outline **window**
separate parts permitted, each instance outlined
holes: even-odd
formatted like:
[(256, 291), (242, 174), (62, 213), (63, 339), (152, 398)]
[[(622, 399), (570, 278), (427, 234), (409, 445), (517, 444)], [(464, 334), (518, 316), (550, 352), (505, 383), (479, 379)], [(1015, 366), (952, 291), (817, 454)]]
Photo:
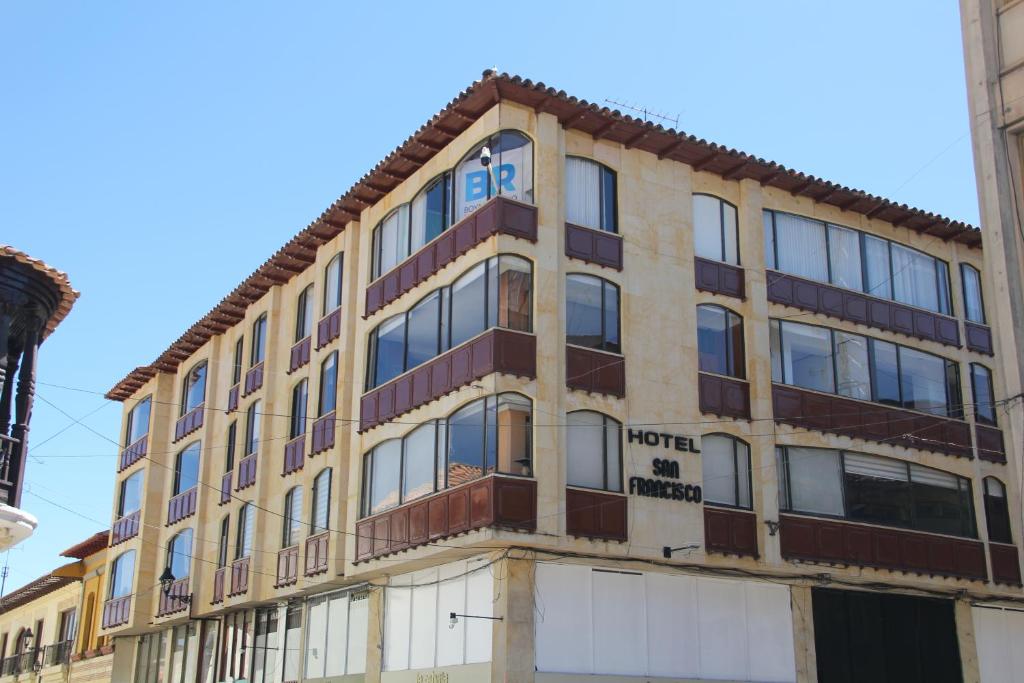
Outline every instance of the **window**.
[(702, 258), (739, 265), (737, 215), (736, 206), (717, 197), (704, 194), (693, 194), (693, 226), (695, 249), (695, 255)]
[(250, 503), (245, 503), (241, 509), (237, 520), (235, 558), (236, 559), (250, 556), (252, 551), (254, 516), (254, 506)]
[(811, 448), (779, 447), (777, 453), (779, 473), (780, 508), (787, 511), (833, 516), (866, 523), (907, 528), (926, 532), (969, 537), (976, 537), (970, 480), (949, 473), (899, 460), (850, 452)]
[(783, 272), (888, 299), (947, 315), (951, 314), (948, 267), (945, 262), (912, 248), (848, 228), (782, 212), (766, 210), (764, 214), (766, 257), (768, 266)]
[(151, 408), (151, 397), (147, 397), (137, 402), (136, 404), (128, 414), (126, 428), (125, 448), (126, 447), (137, 442), (148, 433)]
[(227, 443), (225, 451), (225, 472), (231, 472), (234, 467), (235, 452), (237, 439), (237, 421), (233, 421), (229, 424), (227, 436)]
[(332, 312), (341, 306), (342, 295), (344, 254), (337, 254), (328, 264), (325, 270), (325, 293), (323, 314), (326, 315)]
[(306, 429), (307, 405), (308, 383), (307, 379), (303, 379), (294, 386), (292, 392), (290, 427), (290, 438), (293, 439), (305, 433)]
[(698, 305), (697, 310), (697, 330), (699, 361), (699, 371), (710, 372), (745, 379), (744, 340), (742, 318), (730, 310), (716, 305)]
[(260, 424), (261, 420), (260, 405), (260, 401), (256, 399), (249, 407), (247, 411), (245, 446), (245, 456), (253, 454), (258, 451), (260, 439)]
[(368, 516), (449, 487), (453, 487), (495, 472), (526, 476), (532, 474), (532, 402), (527, 398), (515, 393), (505, 393), (474, 401), (462, 407), (445, 420), (437, 420), (421, 425), (402, 438), (382, 442), (364, 455), (362, 505), (362, 516)]
[(336, 404), (337, 391), (338, 355), (336, 351), (330, 354), (323, 362), (321, 366), (320, 373), (318, 407), (318, 417), (321, 417), (335, 410)]
[[(533, 189), (532, 142), (524, 134), (514, 131), (501, 131), (478, 144), (455, 169), (455, 204), (454, 221), (458, 221), (474, 211), (493, 196), (500, 195), (526, 203), (533, 203)], [(491, 153), (489, 166), (483, 166), (480, 154), (485, 146)]]
[(227, 565), (228, 557), (230, 519), (230, 515), (225, 515), (221, 521), (218, 540), (217, 568), (221, 568)]
[(271, 683), (278, 680), (277, 673), (279, 641), (278, 624), (278, 610), (276, 606), (256, 610), (253, 636), (252, 673), (251, 679), (252, 683)]
[(190, 567), (192, 556), (192, 546), (193, 534), (192, 529), (188, 528), (173, 536), (167, 547), (166, 567), (170, 568), (171, 572), (176, 580), (188, 577), (190, 573)]
[(301, 486), (292, 487), (285, 495), (283, 523), (282, 528), (282, 549), (298, 544), (302, 523), (302, 505), (303, 491)]
[(243, 354), (244, 338), (240, 337), (235, 343), (232, 372), (232, 386), (239, 384), (241, 379), (243, 364)]
[(704, 435), (701, 440), (701, 455), (703, 471), (703, 497), (706, 503), (716, 504), (748, 509), (752, 508), (751, 493), (750, 452), (746, 443), (732, 436), (721, 434)]
[(367, 593), (355, 594), (343, 592), (310, 597), (306, 630), (306, 647), (302, 650), (305, 654), (305, 680), (361, 673), (365, 671), (366, 636), (367, 630)]
[(616, 174), (610, 169), (594, 161), (580, 157), (566, 156), (566, 221), (579, 226), (613, 233), (617, 232), (617, 215)]
[(621, 353), (620, 336), (620, 304), (619, 289), (615, 284), (594, 276), (578, 274), (568, 274), (566, 286), (566, 342), (570, 344), (617, 353)]
[(257, 365), (263, 361), (265, 357), (265, 353), (267, 326), (267, 314), (265, 313), (257, 318), (253, 325), (250, 367)]
[(182, 402), (180, 414), (183, 415), (198, 407), (203, 403), (205, 396), (205, 390), (207, 371), (207, 361), (202, 361), (193, 367), (186, 376), (183, 383)]
[(130, 595), (132, 591), (132, 585), (134, 574), (135, 554), (135, 550), (129, 550), (117, 557), (112, 564), (109, 583), (110, 587), (110, 599), (124, 597)]
[(989, 425), (996, 426), (996, 411), (991, 371), (983, 365), (973, 362), (970, 366), (974, 408), (974, 415), (977, 422)]
[(418, 194), (412, 203), (409, 253), (413, 253), (445, 231), (451, 224), (451, 206), (452, 194), (451, 173), (445, 172), (427, 184)]
[(330, 506), (330, 497), (332, 468), (325, 468), (315, 477), (313, 485), (313, 497), (311, 509), (310, 536), (326, 531), (329, 527), (328, 521)]
[(617, 492), (623, 491), (621, 452), (621, 423), (601, 413), (583, 410), (568, 413), (566, 417), (567, 427), (566, 437), (567, 445), (567, 484), (571, 486)]
[(954, 361), (903, 346), (859, 335), (788, 321), (771, 320), (770, 327), (773, 381), (818, 391), (886, 404), (938, 415), (962, 419), (963, 415), (958, 366)]
[(499, 327), (529, 332), (532, 328), (532, 265), (528, 260), (512, 255), (499, 255), (474, 266), (451, 285), (428, 294), (408, 311), (383, 321), (370, 333), (368, 341), (367, 390), (378, 386), (493, 327)]
[(971, 265), (964, 263), (960, 265), (965, 311), (965, 317), (968, 321), (985, 325), (986, 320), (983, 302), (980, 272)]
[(173, 495), (178, 495), (197, 486), (198, 482), (201, 443), (196, 441), (178, 453), (175, 465)]
[(291, 604), (286, 609), (285, 618), (283, 676), (283, 681), (298, 681), (300, 665), (303, 656), (302, 641), (302, 622), (303, 606), (299, 604)]
[(372, 246), (374, 257), (374, 268), (371, 275), (375, 279), (397, 266), (409, 253), (409, 204), (404, 204), (395, 209), (382, 220), (374, 229)]
[(297, 311), (296, 316), (295, 343), (311, 336), (314, 319), (314, 298), (313, 285), (311, 284), (302, 290), (298, 297), (296, 308)]
[(76, 628), (76, 609), (73, 608), (62, 611), (59, 615), (59, 623), (56, 643), (70, 642), (74, 640)]
[(140, 471), (133, 474), (122, 481), (120, 485), (118, 504), (118, 517), (123, 517), (137, 511), (141, 508), (141, 501), (142, 487), (144, 472)]
[(989, 541), (1009, 544), (1013, 542), (1011, 531), (1006, 488), (1000, 480), (994, 477), (984, 477), (983, 482), (984, 503)]

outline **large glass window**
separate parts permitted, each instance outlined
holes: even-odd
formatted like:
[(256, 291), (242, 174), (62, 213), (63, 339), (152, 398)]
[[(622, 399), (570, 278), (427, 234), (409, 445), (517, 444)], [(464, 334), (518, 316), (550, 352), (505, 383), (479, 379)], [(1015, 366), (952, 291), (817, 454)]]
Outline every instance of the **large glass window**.
[(323, 314), (326, 315), (332, 312), (341, 306), (343, 279), (343, 274), (344, 254), (336, 254), (328, 264), (325, 269), (325, 276), (324, 303)]
[(1008, 544), (1013, 542), (1011, 531), (1007, 495), (1005, 486), (1000, 480), (994, 477), (984, 477), (983, 482), (984, 503), (989, 541)]
[(336, 406), (338, 369), (338, 354), (335, 350), (322, 363), (320, 372), (318, 410), (318, 417), (321, 417), (335, 410)]
[(703, 472), (703, 498), (706, 503), (751, 509), (751, 479), (749, 446), (744, 442), (732, 436), (721, 434), (704, 435), (701, 440), (701, 456)]
[(207, 361), (202, 361), (193, 367), (188, 373), (184, 379), (180, 414), (183, 415), (196, 408), (203, 403), (205, 396), (205, 391), (207, 371)]
[(909, 247), (848, 228), (782, 212), (766, 210), (764, 215), (766, 258), (768, 266), (783, 272), (897, 301), (947, 315), (951, 314), (948, 266), (941, 260)]
[(619, 289), (615, 284), (594, 276), (578, 274), (568, 274), (566, 285), (566, 340), (569, 344), (619, 353), (621, 352), (620, 337), (620, 302)]
[(973, 362), (970, 366), (972, 385), (975, 420), (980, 423), (991, 425), (996, 425), (996, 410), (991, 371), (983, 365)]
[(232, 372), (232, 386), (239, 384), (241, 378), (243, 367), (243, 357), (244, 337), (239, 337), (236, 341), (234, 349)]
[(597, 230), (617, 233), (616, 184), (616, 174), (610, 169), (601, 164), (585, 158), (566, 156), (566, 219), (569, 223)]
[(128, 414), (126, 428), (125, 447), (135, 443), (148, 433), (151, 407), (151, 397), (148, 396), (138, 401)]
[(745, 379), (744, 341), (742, 317), (723, 307), (715, 305), (698, 305), (697, 310), (697, 330), (699, 361), (699, 369), (703, 372), (710, 372)]
[(529, 332), (532, 328), (532, 265), (525, 259), (511, 255), (501, 255), (474, 266), (450, 286), (430, 293), (408, 311), (383, 321), (368, 336), (367, 389), (378, 386), (494, 326)]
[(234, 467), (235, 454), (237, 439), (237, 421), (233, 421), (229, 424), (227, 436), (227, 442), (225, 450), (225, 472), (231, 472)]
[(623, 491), (621, 448), (621, 423), (601, 413), (583, 410), (568, 413), (566, 417), (567, 467), (567, 484), (571, 486), (617, 492)]
[(494, 472), (528, 476), (532, 473), (532, 402), (520, 394), (506, 393), (480, 399), (464, 406), (445, 420), (432, 421), (418, 427), (401, 439), (393, 439), (380, 444), (364, 455), (363, 487), (361, 511), (365, 517), (448, 487), (453, 487)]
[(412, 202), (409, 253), (413, 253), (445, 231), (451, 224), (451, 216), (452, 190), (450, 173), (446, 172), (429, 182), (417, 195)]
[(863, 400), (868, 400), (933, 414), (962, 419), (963, 414), (958, 367), (954, 361), (903, 346), (863, 336), (800, 323), (771, 320), (771, 340), (773, 381)]
[(117, 557), (112, 564), (109, 583), (110, 599), (128, 596), (132, 593), (132, 586), (134, 575), (135, 556), (136, 550), (128, 550)]
[(275, 605), (268, 608), (257, 609), (255, 613), (255, 622), (253, 631), (252, 662), (252, 683), (273, 683), (277, 681), (279, 640), (280, 636), (278, 626), (278, 609)]
[(899, 460), (864, 454), (813, 448), (778, 447), (780, 508), (787, 511), (834, 516), (867, 523), (908, 528), (920, 531), (968, 537), (976, 537), (970, 480), (949, 473)]
[(303, 491), (301, 486), (295, 486), (285, 493), (284, 512), (282, 520), (282, 549), (298, 544), (302, 523), (302, 507)]
[(299, 342), (307, 337), (311, 336), (314, 319), (314, 296), (313, 285), (311, 284), (302, 290), (298, 297), (296, 308), (297, 312), (296, 317), (295, 342)]
[(311, 509), (310, 536), (326, 531), (329, 526), (328, 521), (330, 506), (331, 478), (332, 472), (331, 468), (325, 468), (315, 477), (313, 485), (313, 497)]
[[(526, 203), (533, 203), (533, 171), (532, 142), (524, 134), (514, 131), (502, 131), (477, 144), (455, 169), (455, 210), (454, 221), (458, 221), (474, 211), (493, 196), (500, 195)], [(486, 146), (491, 156), (481, 154)]]
[(254, 527), (254, 506), (250, 503), (245, 503), (241, 509), (237, 521), (236, 536), (235, 559), (251, 556), (252, 551), (252, 547)]
[(217, 567), (220, 568), (226, 566), (228, 558), (230, 519), (230, 515), (225, 515), (221, 521), (218, 539), (218, 544)]
[(372, 247), (374, 254), (374, 269), (371, 275), (376, 278), (392, 269), (402, 261), (409, 253), (409, 205), (405, 204), (392, 211), (374, 228)]
[(199, 463), (201, 445), (198, 441), (191, 444), (177, 454), (175, 465), (173, 495), (178, 495), (195, 487), (198, 483)]
[(969, 321), (985, 325), (986, 320), (984, 310), (980, 272), (971, 265), (965, 263), (960, 265), (965, 312), (965, 318)]
[(141, 506), (142, 485), (144, 475), (144, 471), (137, 471), (122, 481), (120, 485), (118, 504), (118, 517), (123, 517), (139, 510)]
[(247, 411), (245, 448), (244, 456), (247, 456), (257, 452), (259, 447), (260, 437), (260, 424), (261, 422), (260, 401), (256, 399), (249, 407)]
[(292, 394), (290, 421), (290, 438), (293, 439), (305, 433), (306, 429), (306, 425), (308, 394), (308, 381), (303, 379), (293, 387)]
[(735, 206), (715, 196), (703, 194), (693, 194), (693, 226), (696, 257), (739, 265), (737, 214)]
[(250, 362), (250, 368), (264, 361), (265, 355), (267, 328), (267, 314), (265, 313), (257, 318), (253, 325), (252, 342)]
[(188, 577), (190, 573), (190, 568), (192, 556), (192, 549), (193, 533), (191, 528), (187, 528), (175, 535), (168, 544), (167, 549), (166, 567), (170, 568), (172, 574), (176, 580)]

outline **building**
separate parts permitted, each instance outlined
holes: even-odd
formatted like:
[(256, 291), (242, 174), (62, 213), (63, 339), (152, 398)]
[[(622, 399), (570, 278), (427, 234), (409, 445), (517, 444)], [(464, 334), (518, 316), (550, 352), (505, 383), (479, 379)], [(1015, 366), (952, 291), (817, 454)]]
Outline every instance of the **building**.
[(967, 681), (1017, 655), (1011, 639), (1022, 632), (1018, 462), (1006, 456), (993, 296), (981, 297), (985, 261), (979, 229), (798, 172), (738, 151), (630, 118), (519, 77), (487, 71), (145, 367), (135, 368), (107, 394), (126, 405), (101, 632), (115, 641), (115, 681), (538, 681), (623, 680), (900, 681)]
[(106, 553), (109, 537), (108, 530), (96, 534), (63, 552), (60, 556), (75, 559), (0, 599), (0, 682), (27, 681), (31, 683), (69, 683), (110, 682), (114, 648), (99, 634), (100, 614), (98, 599), (103, 582), (101, 577), (106, 567)]
[(79, 293), (70, 287), (66, 274), (12, 247), (0, 244), (0, 551), (10, 548), (31, 535), (37, 526), (37, 518), (20, 508), (34, 388), (34, 378), (40, 345), (69, 312)]

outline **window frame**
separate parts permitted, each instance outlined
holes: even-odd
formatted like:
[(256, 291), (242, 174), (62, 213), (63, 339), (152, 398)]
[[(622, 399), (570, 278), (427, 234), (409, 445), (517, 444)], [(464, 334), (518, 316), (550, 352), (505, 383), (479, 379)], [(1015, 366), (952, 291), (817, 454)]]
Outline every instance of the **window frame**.
[[(747, 381), (745, 345), (745, 328), (743, 316), (728, 307), (715, 303), (701, 303), (696, 306), (697, 329), (698, 371), (744, 381)], [(735, 319), (738, 323), (739, 333), (739, 340), (741, 347), (742, 365), (733, 372), (720, 373), (700, 368), (700, 309), (714, 309), (723, 311), (725, 315), (726, 328), (724, 332), (725, 340), (725, 355), (728, 366), (733, 360), (734, 346), (732, 337), (729, 333), (731, 320)]]
[[(343, 251), (334, 255), (327, 264), (324, 269), (324, 295), (322, 309), (322, 317), (325, 317), (334, 311), (339, 309), (343, 306), (344, 262), (344, 252)], [(328, 310), (328, 305), (332, 297), (330, 293), (332, 284), (329, 280), (331, 268), (337, 263), (338, 267), (337, 281), (334, 283), (338, 305), (334, 308)]]
[[(332, 467), (328, 466), (322, 469), (314, 478), (313, 482), (311, 499), (309, 528), (308, 535), (310, 536), (325, 532), (330, 530), (330, 516), (331, 490), (333, 483)], [(316, 513), (319, 502), (319, 483), (324, 476), (327, 476), (326, 497), (323, 508), (325, 517), (324, 521), (323, 528), (319, 529), (318, 521), (316, 518)]]
[[(179, 412), (179, 416), (183, 416), (188, 413), (198, 408), (204, 404), (207, 385), (209, 365), (208, 360), (204, 359), (193, 364), (183, 379), (181, 400)], [(199, 382), (192, 383), (192, 379), (193, 375), (199, 368), (203, 368), (203, 377), (202, 381), (203, 387), (202, 397), (194, 406), (188, 407), (188, 397), (190, 389)]]
[(232, 374), (232, 386), (238, 385), (241, 381), (243, 368), (244, 346), (244, 336), (240, 336), (235, 342), (233, 359)]
[[(995, 388), (993, 382), (993, 372), (986, 365), (976, 362), (970, 362), (969, 368), (973, 406), (973, 414), (975, 422), (986, 426), (997, 427), (998, 421), (995, 398)], [(979, 397), (976, 376), (977, 371), (984, 372), (987, 376), (989, 396), (985, 397)], [(991, 418), (980, 414), (979, 409), (980, 405), (988, 405), (993, 413)]]
[[(566, 485), (571, 488), (620, 494), (624, 494), (625, 488), (624, 458), (622, 441), (623, 423), (611, 416), (598, 410), (586, 408), (566, 412), (566, 418), (567, 424), (570, 415), (582, 413), (589, 413), (600, 416), (602, 420), (601, 429), (603, 433), (602, 440), (602, 473), (604, 482), (602, 488), (596, 488), (578, 484), (569, 483), (567, 475)], [(609, 455), (608, 451), (607, 430), (613, 426), (618, 426), (618, 460), (617, 469), (619, 477), (619, 486), (618, 490), (609, 488), (608, 465)], [(568, 445), (569, 437), (574, 427), (568, 427), (566, 434), (566, 470), (568, 474), (568, 459), (570, 455), (570, 449)]]
[(249, 367), (251, 368), (263, 362), (266, 356), (266, 350), (268, 322), (267, 313), (265, 312), (257, 317), (252, 326), (252, 343), (250, 349), (250, 362)]
[[(982, 478), (983, 505), (986, 517), (986, 531), (989, 543), (1013, 544), (1012, 522), (1010, 517), (1009, 508), (1008, 492), (1005, 483), (997, 477), (989, 475)], [(1000, 497), (989, 492), (990, 483), (997, 484), (1002, 493)], [(1000, 498), (1002, 498), (1001, 510), (993, 510), (995, 503), (989, 501)], [(997, 528), (997, 524), (1001, 525), (1005, 524), (1005, 529)], [(1002, 519), (995, 519), (998, 513)]]
[[(535, 149), (537, 142), (533, 137), (523, 130), (512, 128), (504, 128), (488, 135), (471, 145), (468, 152), (459, 159), (451, 168), (452, 178), (452, 198), (453, 206), (452, 215), (453, 225), (473, 215), (480, 206), (457, 219), (458, 209), (458, 172), (461, 166), (469, 160), (480, 156), (483, 147), (488, 147), (492, 152), (491, 166), (496, 164), (500, 167), (503, 150), (494, 151), (503, 134), (507, 133), (521, 136), (530, 147), (530, 200), (513, 200), (536, 206), (536, 186)], [(503, 195), (498, 186), (497, 191), (492, 187), (493, 181), (493, 173), (487, 172), (487, 194), (480, 207), (495, 197)]]
[[(295, 439), (306, 433), (306, 425), (308, 417), (308, 378), (302, 378), (292, 387), (291, 394), (291, 398), (289, 432), (289, 440)], [(301, 408), (301, 416), (297, 410), (300, 406)], [(300, 394), (301, 396), (301, 407), (299, 404)]]
[(136, 509), (128, 511), (124, 511), (124, 501), (126, 485), (131, 481), (137, 478), (140, 480), (144, 479), (145, 470), (138, 470), (122, 480), (119, 484), (118, 497), (117, 502), (118, 518), (122, 518), (142, 509), (142, 496), (144, 489), (141, 483), (139, 485), (139, 503)]
[[(110, 600), (127, 597), (132, 595), (131, 589), (134, 584), (135, 572), (135, 560), (137, 555), (135, 549), (128, 549), (115, 557), (111, 563), (109, 586), (107, 593)], [(120, 595), (114, 595), (117, 587), (118, 579), (122, 578), (120, 573), (124, 568), (122, 563), (126, 561), (126, 558), (130, 558), (131, 564), (131, 578), (128, 593)]]
[[(176, 453), (172, 481), (172, 497), (182, 494), (192, 489), (197, 487), (201, 472), (201, 452), (202, 454), (201, 441), (196, 440), (188, 444)], [(197, 483), (188, 488), (181, 489), (181, 472), (182, 458), (194, 448), (195, 446), (196, 472)]]
[(228, 426), (227, 437), (227, 443), (225, 449), (225, 473), (232, 472), (234, 468), (237, 444), (237, 419), (231, 421)]
[(258, 453), (261, 440), (261, 435), (258, 433), (262, 427), (261, 415), (258, 410), (262, 402), (258, 399), (250, 404), (246, 411), (246, 426), (243, 458)]
[[(740, 245), (739, 211), (736, 205), (720, 196), (705, 192), (694, 192), (691, 197), (695, 198), (699, 196), (711, 198), (718, 202), (719, 214), (719, 243), (721, 256), (716, 261), (739, 267), (742, 266), (742, 259)], [(726, 205), (732, 208), (736, 217), (735, 226), (736, 262), (729, 261), (726, 256), (726, 230), (725, 209)], [(694, 209), (694, 218), (692, 228), (694, 235), (695, 253), (696, 251), (696, 235), (697, 231), (696, 218), (696, 206), (691, 199)], [(707, 258), (698, 255), (697, 258)]]
[[(735, 504), (723, 503), (708, 499), (703, 477), (703, 456), (701, 460), (702, 466), (702, 479), (701, 484), (705, 491), (703, 499), (704, 504), (714, 507), (742, 510), (754, 510), (754, 493), (752, 477), (752, 463), (751, 446), (746, 440), (725, 432), (714, 432), (701, 435), (702, 445), (700, 450), (704, 451), (703, 440), (708, 437), (723, 437), (729, 439), (731, 443), (733, 459), (733, 470), (735, 474), (733, 478), (733, 484)], [(740, 482), (739, 449), (738, 444), (742, 444), (746, 449), (746, 466), (747, 490), (750, 500), (749, 505), (740, 504)]]
[[(323, 417), (328, 414), (337, 410), (338, 363), (339, 361), (338, 351), (333, 351), (325, 357), (320, 366), (318, 389), (318, 419)], [(330, 361), (333, 361), (334, 373), (332, 408), (324, 412), (324, 383), (325, 369)]]
[[(981, 271), (971, 264), (964, 262), (959, 263), (960, 269), (961, 291), (963, 299), (964, 314), (963, 315), (964, 320), (971, 323), (982, 325), (987, 325), (987, 316), (985, 308), (985, 300), (982, 282)], [(981, 320), (975, 320), (969, 317), (970, 308), (968, 303), (969, 299), (966, 272), (972, 271), (977, 280), (977, 285), (978, 301), (976, 302), (981, 316)]]
[(191, 576), (191, 565), (193, 557), (194, 533), (192, 527), (186, 527), (173, 535), (168, 541), (166, 547), (164, 568), (168, 569), (172, 569), (174, 562), (174, 556), (178, 553), (175, 544), (181, 541), (187, 533), (189, 542), (188, 553), (182, 553), (183, 556), (187, 556), (186, 567), (186, 573), (182, 575), (174, 575), (175, 581)]
[[(601, 323), (601, 345), (597, 347), (587, 346), (569, 341), (569, 320), (567, 315), (564, 329), (565, 343), (570, 346), (598, 351), (606, 353), (624, 356), (622, 333), (622, 304), (621, 287), (614, 282), (593, 274), (575, 271), (566, 273), (566, 294), (564, 302), (568, 309), (568, 284), (571, 278), (585, 278), (598, 281), (601, 286), (601, 307), (600, 311)], [(617, 308), (616, 333), (619, 349), (615, 351), (605, 348), (609, 343), (607, 324), (607, 293), (610, 286), (616, 295)]]
[[(567, 222), (585, 228), (611, 234), (619, 234), (619, 212), (617, 171), (609, 166), (590, 157), (573, 154), (565, 154), (565, 161), (566, 176), (568, 176), (568, 163), (569, 159), (581, 160), (597, 167), (598, 171), (598, 226), (588, 226), (569, 221), (567, 216)], [(611, 215), (612, 225), (610, 229), (605, 223), (605, 204), (606, 194), (605, 181), (610, 177), (613, 190), (613, 195), (611, 199)], [(565, 190), (566, 194), (565, 199), (567, 207), (569, 202), (569, 186), (567, 181)]]
[(311, 283), (302, 289), (297, 298), (296, 305), (296, 311), (295, 334), (294, 343), (297, 343), (309, 337), (311, 337), (315, 320), (314, 284)]
[[(304, 502), (303, 488), (300, 484), (292, 487), (286, 491), (284, 498), (284, 512), (282, 519), (281, 549), (286, 549), (294, 546), (298, 546), (300, 534), (303, 526), (302, 519), (302, 506)], [(297, 515), (293, 509), (297, 505), (299, 509)]]
[[(125, 441), (124, 448), (127, 448), (148, 435), (152, 416), (152, 394), (150, 394), (136, 401), (136, 403), (127, 414), (125, 429)], [(136, 414), (144, 403), (147, 407), (146, 429), (144, 433), (136, 439), (132, 439), (131, 435), (135, 426)]]
[(221, 520), (220, 524), (218, 540), (218, 548), (217, 563), (216, 568), (222, 568), (228, 565), (228, 560), (230, 541), (230, 513), (224, 515)]
[[(253, 503), (247, 501), (241, 506), (236, 522), (235, 561), (251, 556), (254, 549), (251, 547), (253, 539), (248, 538), (246, 527), (248, 526), (247, 519), (250, 515), (254, 515), (254, 508)], [(242, 554), (246, 549), (245, 545), (249, 545), (248, 553)], [(253, 529), (256, 520), (253, 517)]]

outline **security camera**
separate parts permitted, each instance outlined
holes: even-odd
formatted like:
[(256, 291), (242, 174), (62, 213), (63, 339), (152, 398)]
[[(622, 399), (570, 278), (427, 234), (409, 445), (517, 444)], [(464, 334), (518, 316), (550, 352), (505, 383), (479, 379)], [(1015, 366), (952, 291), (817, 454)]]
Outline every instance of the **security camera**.
[(480, 160), (482, 165), (486, 167), (490, 165), (491, 159), (491, 152), (488, 146), (484, 146), (481, 150)]

